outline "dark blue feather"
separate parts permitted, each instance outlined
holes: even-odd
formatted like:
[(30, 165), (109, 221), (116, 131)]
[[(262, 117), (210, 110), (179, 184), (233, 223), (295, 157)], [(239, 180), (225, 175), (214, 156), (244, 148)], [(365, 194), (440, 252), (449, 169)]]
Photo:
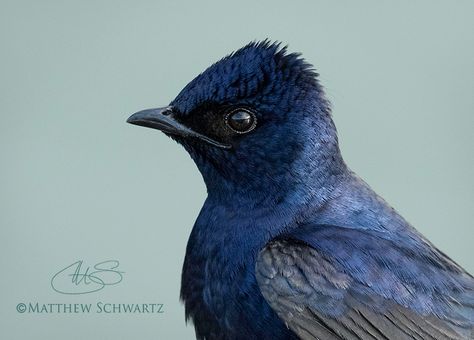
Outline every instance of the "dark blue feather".
[[(329, 103), (313, 69), (299, 54), (290, 53), (278, 44), (264, 41), (251, 43), (214, 64), (188, 84), (171, 103), (166, 119), (159, 115), (143, 125), (162, 129), (184, 146), (196, 163), (206, 183), (208, 196), (190, 236), (183, 269), (181, 296), (185, 304), (186, 319), (193, 319), (198, 339), (293, 339), (298, 335), (304, 338), (338, 339), (467, 338), (473, 326), (474, 279), (424, 238), (350, 170), (342, 159)], [(256, 127), (249, 132), (237, 133), (226, 124), (230, 108), (252, 113)], [(167, 124), (184, 129), (186, 134), (175, 133)]]

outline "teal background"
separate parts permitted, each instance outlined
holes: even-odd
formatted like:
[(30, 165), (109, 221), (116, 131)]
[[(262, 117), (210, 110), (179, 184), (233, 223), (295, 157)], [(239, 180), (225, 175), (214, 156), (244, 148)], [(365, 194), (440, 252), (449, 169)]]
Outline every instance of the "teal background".
[[(168, 104), (186, 83), (213, 62), (250, 41), (267, 37), (289, 43), (289, 51), (300, 51), (317, 68), (332, 104), (344, 156), (351, 167), (437, 246), (474, 274), (473, 237), (473, 182), (474, 1), (340, 1), (193, 1), (0, 1), (0, 263), (2, 270), (0, 285), (0, 337), (6, 339), (193, 339), (193, 329), (184, 325), (184, 310), (178, 299), (180, 275), (187, 237), (207, 193), (200, 175), (184, 149), (158, 132), (125, 124), (126, 117), (137, 110)], [(53, 273), (80, 258), (90, 264), (116, 258), (125, 274), (123, 283), (93, 294), (72, 297), (55, 293), (48, 284)], [(18, 314), (14, 308), (19, 302), (47, 303), (144, 302), (165, 303), (164, 315), (124, 315)]]

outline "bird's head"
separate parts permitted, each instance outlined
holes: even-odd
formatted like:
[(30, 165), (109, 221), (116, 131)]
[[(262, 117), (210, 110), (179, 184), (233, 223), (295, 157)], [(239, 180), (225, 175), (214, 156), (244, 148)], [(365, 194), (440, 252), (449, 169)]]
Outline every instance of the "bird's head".
[(268, 192), (273, 189), (281, 193), (304, 183), (307, 178), (333, 176), (343, 165), (338, 146), (336, 131), (330, 115), (330, 107), (317, 80), (317, 75), (309, 64), (297, 54), (289, 53), (278, 44), (265, 41), (249, 44), (214, 64), (189, 83), (167, 107), (137, 112), (128, 119), (129, 123), (158, 129), (182, 144), (195, 161), (205, 180), (209, 194), (241, 191), (247, 195), (264, 190)]

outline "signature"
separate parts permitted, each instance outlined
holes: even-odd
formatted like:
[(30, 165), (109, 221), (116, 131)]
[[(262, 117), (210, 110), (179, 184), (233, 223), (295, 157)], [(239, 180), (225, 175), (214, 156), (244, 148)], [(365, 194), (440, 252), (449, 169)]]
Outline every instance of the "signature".
[(123, 271), (118, 271), (119, 264), (120, 264), (118, 260), (110, 260), (99, 262), (92, 267), (84, 265), (83, 260), (79, 260), (55, 273), (50, 282), (52, 289), (59, 293), (63, 294), (74, 295), (85, 294), (99, 291), (103, 289), (107, 286), (115, 285), (119, 283), (123, 280)]

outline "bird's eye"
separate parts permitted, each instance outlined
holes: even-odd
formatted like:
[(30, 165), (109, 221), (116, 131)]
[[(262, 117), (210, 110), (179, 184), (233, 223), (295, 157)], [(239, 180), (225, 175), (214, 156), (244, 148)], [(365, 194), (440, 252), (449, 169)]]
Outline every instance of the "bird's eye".
[(251, 111), (247, 109), (240, 108), (230, 112), (226, 114), (225, 118), (225, 122), (228, 127), (233, 131), (240, 134), (247, 133), (253, 130), (256, 126), (257, 121), (255, 114)]

